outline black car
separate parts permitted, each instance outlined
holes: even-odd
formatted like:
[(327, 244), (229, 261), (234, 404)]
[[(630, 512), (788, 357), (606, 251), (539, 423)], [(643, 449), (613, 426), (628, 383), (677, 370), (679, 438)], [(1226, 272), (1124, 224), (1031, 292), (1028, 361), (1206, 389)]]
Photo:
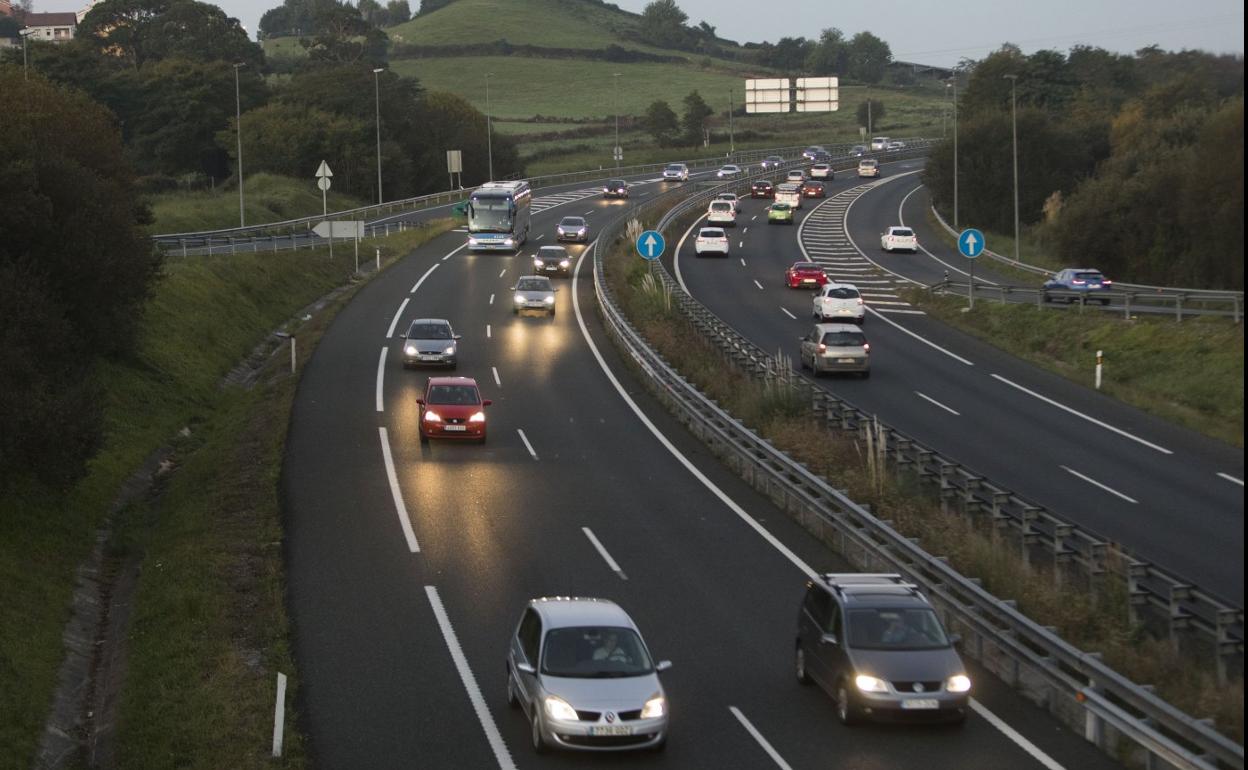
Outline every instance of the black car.
[(542, 246), (533, 258), (534, 268), (534, 273), (539, 275), (548, 274), (553, 274), (567, 277), (571, 270), (571, 256), (563, 246)]
[(831, 160), (831, 156), (828, 152), (820, 150), (815, 152), (810, 159), (812, 163), (829, 163)]
[(628, 185), (626, 181), (621, 179), (610, 179), (604, 185), (603, 190), (604, 198), (629, 198)]
[(784, 163), (784, 159), (780, 156), (776, 155), (767, 156), (760, 164), (760, 165), (763, 170), (769, 170), (778, 168)]
[(774, 186), (770, 181), (764, 180), (760, 180), (753, 183), (751, 187), (751, 198), (774, 198)]

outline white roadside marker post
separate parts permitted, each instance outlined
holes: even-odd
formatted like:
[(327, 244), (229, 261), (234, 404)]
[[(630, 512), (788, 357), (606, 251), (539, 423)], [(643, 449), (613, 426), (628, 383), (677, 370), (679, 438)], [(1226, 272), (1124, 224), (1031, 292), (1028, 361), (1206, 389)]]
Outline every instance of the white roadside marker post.
[(1095, 378), (1095, 389), (1100, 390), (1102, 382), (1103, 350), (1097, 350), (1096, 355)]

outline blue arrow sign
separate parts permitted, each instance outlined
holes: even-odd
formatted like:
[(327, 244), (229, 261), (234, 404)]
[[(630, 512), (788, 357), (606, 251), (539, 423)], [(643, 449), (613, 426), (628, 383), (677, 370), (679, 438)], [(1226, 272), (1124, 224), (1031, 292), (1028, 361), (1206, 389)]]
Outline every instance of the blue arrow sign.
[(977, 229), (969, 228), (962, 231), (958, 238), (958, 245), (960, 253), (965, 257), (973, 259), (979, 256), (983, 251), (985, 247), (985, 239), (983, 233)]
[(664, 253), (665, 247), (665, 241), (662, 235), (658, 231), (648, 230), (642, 233), (638, 238), (635, 244), (636, 250), (639, 255), (648, 260), (658, 259)]

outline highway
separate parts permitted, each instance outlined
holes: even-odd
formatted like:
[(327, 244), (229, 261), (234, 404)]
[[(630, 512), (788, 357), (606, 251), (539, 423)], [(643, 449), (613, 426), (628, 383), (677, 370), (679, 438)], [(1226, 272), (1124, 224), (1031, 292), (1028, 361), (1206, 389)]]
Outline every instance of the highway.
[[(821, 262), (833, 278), (860, 286), (869, 308), (865, 329), (872, 346), (872, 379), (825, 378), (825, 387), (919, 441), (1017, 493), (1241, 606), (1243, 599), (1243, 451), (1173, 425), (1039, 369), (938, 322), (907, 304), (897, 290), (909, 280), (929, 284), (966, 263), (928, 228), (917, 194), (921, 160), (884, 164), (885, 177), (879, 184), (849, 192), (864, 182), (848, 173), (831, 184), (827, 202), (806, 201), (795, 227), (767, 226), (764, 200), (744, 200), (728, 260), (695, 258), (690, 237), (672, 266), (691, 294), (763, 349), (797, 351), (797, 338), (811, 326), (811, 292), (785, 288), (783, 269), (803, 257)], [(878, 249), (880, 232), (902, 222), (915, 228), (927, 253), (886, 255)], [(976, 275), (998, 281), (990, 267)]]
[[(552, 240), (554, 224), (562, 215), (587, 215), (594, 231), (627, 210), (628, 203), (574, 196), (534, 215), (535, 240), (519, 256), (469, 254), (460, 233), (445, 234), (420, 248), (367, 285), (339, 312), (304, 369), (295, 401), (281, 483), (285, 508), (285, 552), (299, 681), (300, 726), (309, 737), (312, 764), (320, 768), (567, 767), (774, 768), (876, 767), (981, 768), (1105, 768), (1116, 766), (1089, 744), (973, 666), (977, 707), (964, 727), (840, 727), (830, 698), (796, 683), (792, 671), (793, 629), (807, 574), (848, 568), (765, 499), (731, 474), (641, 389), (598, 328), (589, 265), (578, 261), (576, 279), (560, 282), (554, 318), (515, 317), (508, 288), (529, 268), (532, 250)], [(526, 599), (546, 594), (614, 598), (636, 619), (655, 657), (675, 662), (664, 678), (674, 724), (665, 753), (632, 755), (533, 754), (524, 718), (505, 703), (504, 651)], [(448, 317), (462, 336), (458, 375), (475, 376), (491, 405), (486, 446), (418, 443), (415, 400), (431, 372), (403, 370), (396, 333), (417, 316)]]

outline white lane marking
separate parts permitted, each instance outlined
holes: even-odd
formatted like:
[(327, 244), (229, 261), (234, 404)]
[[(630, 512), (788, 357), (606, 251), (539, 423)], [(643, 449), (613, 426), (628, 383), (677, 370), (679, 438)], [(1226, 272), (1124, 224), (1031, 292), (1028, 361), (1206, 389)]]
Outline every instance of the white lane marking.
[(973, 710), (1020, 747), (1048, 770), (1065, 770), (1065, 768), (1015, 730), (974, 698), (969, 698), (969, 704)]
[(763, 290), (764, 287), (759, 282), (756, 278), (753, 282), (759, 290)]
[(580, 307), (578, 295), (579, 269), (586, 255), (584, 251), (577, 260), (577, 267), (573, 274), (572, 296), (574, 310), (581, 333), (597, 363), (617, 392), (641, 422), (676, 459), (684, 467), (717, 498), (746, 524), (754, 530), (809, 578), (814, 580), (819, 574), (808, 565), (752, 517), (687, 459), (650, 420), (627, 392), (608, 366), (589, 333)]
[(926, 315), (925, 311), (909, 309), (898, 309), (884, 308), (877, 312), (883, 313), (898, 314), (921, 315)]
[(491, 324), (487, 324), (486, 329), (486, 334), (487, 338), (491, 338), (492, 334)]
[(743, 714), (739, 709), (734, 706), (730, 706), (729, 710), (747, 731), (774, 762), (777, 766), (783, 770), (792, 770), (791, 766), (784, 760), (774, 748), (762, 735)]
[(404, 299), (397, 310), (387, 331), (386, 338), (388, 339), (393, 337), (397, 324), (409, 301), (409, 297)]
[(500, 271), (499, 276), (500, 278), (504, 276), (506, 273), (507, 271), (504, 267), (504, 269)]
[(544, 233), (536, 236), (534, 240), (539, 241), (543, 239), (545, 234)]
[(494, 304), (495, 295), (496, 294), (492, 293), (489, 298), (489, 300), (488, 304), (492, 305), (493, 304)]
[(627, 577), (618, 564), (612, 557), (594, 534), (589, 527), (582, 527), (583, 532), (600, 555), (612, 570), (623, 580), (627, 580)]
[(739, 240), (739, 248), (743, 248), (744, 243), (743, 240)]
[(1216, 475), (1230, 482), (1238, 485), (1242, 487), (1245, 486), (1245, 482), (1243, 480), (1222, 472), (1218, 472)]
[[(893, 326), (917, 340), (950, 357), (968, 366), (974, 366), (974, 363), (944, 348), (914, 332), (881, 315), (881, 311), (878, 311), (868, 306), (867, 311), (875, 315), (883, 321)], [(893, 312), (902, 312), (900, 311), (890, 311)]]
[(745, 226), (742, 231), (742, 235), (747, 234), (748, 232), (749, 227), (747, 226)]
[(384, 463), (398, 518), (408, 546), (411, 553), (418, 553), (420, 549), (412, 528), (408, 513), (404, 503), (395, 468), (388, 439), (387, 429), (379, 426), (379, 431)]
[[(918, 247), (924, 254), (949, 269), (964, 276), (970, 276), (967, 272), (962, 270), (934, 255), (919, 242)], [(903, 211), (906, 201), (916, 192), (924, 186), (920, 184), (904, 196), (899, 204), (898, 211), (898, 220), (901, 226), (905, 226)], [(991, 285), (998, 285), (997, 283), (980, 277), (975, 283), (983, 283)]]
[[(690, 293), (684, 281), (680, 265), (680, 256), (682, 248), (687, 238), (694, 228), (702, 221), (703, 217), (699, 217), (690, 226), (682, 236), (677, 245), (674, 253), (673, 260), (677, 281), (680, 286), (687, 294)], [(589, 251), (588, 246), (585, 251)]]
[(590, 211), (585, 212), (584, 216), (589, 216), (593, 214), (594, 212), (594, 210), (590, 210)]
[(781, 311), (786, 315), (792, 319), (796, 320), (796, 316), (789, 311), (785, 307), (780, 307)]
[(751, 217), (751, 221), (753, 221), (757, 219), (757, 215), (755, 215)]
[(921, 398), (946, 411), (956, 416), (960, 416), (959, 412), (930, 397), (923, 393), (916, 390), (915, 394)]
[(1062, 469), (1075, 476), (1130, 503), (1138, 504), (1138, 501), (1100, 482), (1065, 465), (1059, 465)]
[(426, 585), (425, 590), (432, 609), (451, 656), (471, 703), (501, 770), (515, 770), (515, 765), (504, 740), (501, 735), (466, 658), (435, 586)]
[(376, 381), (376, 385), (375, 404), (377, 413), (384, 412), (383, 389), (385, 366), (388, 351), (388, 347), (382, 347), (379, 358)]
[(438, 268), (439, 264), (436, 263), (430, 267), (412, 287), (409, 293), (414, 294), (433, 271)]
[(997, 374), (993, 373), (992, 377), (1025, 393), (1078, 417), (1164, 454), (1171, 455), (1172, 451), (1090, 416), (1029, 389)]
[(528, 452), (534, 460), (539, 459), (532, 445), (523, 430), (518, 428), (517, 431)]
[(740, 261), (741, 265), (744, 267), (746, 266), (746, 262), (744, 258), (741, 258)]
[(496, 367), (491, 367), (492, 373), (497, 386), (501, 387), (501, 380), (498, 371)]

